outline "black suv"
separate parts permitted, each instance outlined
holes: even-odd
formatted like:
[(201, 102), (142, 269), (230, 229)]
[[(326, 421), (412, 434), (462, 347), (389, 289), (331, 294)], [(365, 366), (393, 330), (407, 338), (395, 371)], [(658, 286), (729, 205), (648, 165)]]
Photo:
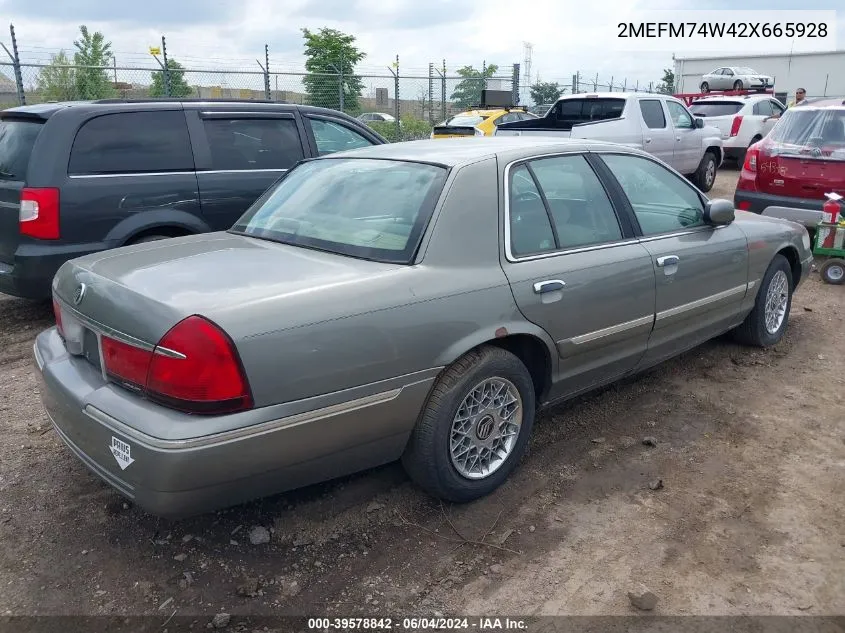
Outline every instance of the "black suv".
[(0, 112), (0, 292), (33, 299), (49, 298), (53, 275), (65, 261), (86, 254), (135, 243), (230, 228), (246, 209), (288, 169), (301, 159), (386, 142), (366, 126), (341, 112), (313, 107), (264, 102), (167, 100), (143, 101), (106, 100), (90, 102), (56, 103), (19, 107)]

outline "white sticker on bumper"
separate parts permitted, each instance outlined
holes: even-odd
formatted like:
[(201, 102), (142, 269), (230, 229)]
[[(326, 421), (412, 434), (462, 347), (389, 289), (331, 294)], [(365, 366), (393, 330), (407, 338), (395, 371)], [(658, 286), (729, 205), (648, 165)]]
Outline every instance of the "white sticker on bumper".
[(131, 448), (129, 444), (113, 436), (112, 435), (110, 449), (121, 470), (124, 470), (134, 462), (134, 460), (131, 456)]

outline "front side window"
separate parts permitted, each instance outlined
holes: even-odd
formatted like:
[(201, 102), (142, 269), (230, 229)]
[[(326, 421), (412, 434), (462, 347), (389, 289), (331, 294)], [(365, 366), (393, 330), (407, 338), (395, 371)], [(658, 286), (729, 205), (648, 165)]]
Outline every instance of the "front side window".
[(666, 102), (671, 119), (675, 128), (693, 128), (693, 123), (692, 118), (686, 109), (679, 103), (672, 101), (668, 101)]
[(85, 123), (77, 133), (71, 151), (68, 173), (74, 175), (192, 171), (194, 167), (193, 155), (184, 113), (180, 111), (156, 111), (152, 112), (130, 112), (98, 116)]
[(679, 231), (704, 225), (704, 206), (698, 194), (682, 179), (665, 167), (651, 160), (639, 156), (607, 154), (601, 157), (620, 184), (633, 209), (643, 234), (648, 236)]
[(346, 126), (334, 121), (315, 119), (309, 119), (319, 154), (321, 156), (341, 151), (371, 146), (375, 143)]
[(305, 156), (294, 119), (223, 119), (204, 119), (203, 123), (211, 154), (213, 170), (235, 171), (240, 170), (279, 170), (288, 169)]
[(232, 228), (233, 232), (291, 245), (322, 250), (364, 259), (402, 264), (411, 263), (447, 176), (446, 168), (424, 164), (386, 160), (330, 158), (301, 164), (261, 197)]

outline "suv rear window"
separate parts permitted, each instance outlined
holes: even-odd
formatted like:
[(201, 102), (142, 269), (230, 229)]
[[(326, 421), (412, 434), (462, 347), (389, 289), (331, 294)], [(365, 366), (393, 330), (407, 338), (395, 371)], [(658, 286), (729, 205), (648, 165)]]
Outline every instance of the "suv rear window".
[(845, 109), (799, 109), (787, 109), (768, 137), (771, 144), (777, 147), (780, 154), (797, 154), (841, 160), (845, 160)]
[(693, 103), (689, 110), (695, 115), (701, 117), (712, 117), (733, 115), (739, 112), (745, 105), (741, 102), (712, 102), (708, 103)]
[(27, 168), (35, 141), (42, 128), (43, 122), (3, 119), (0, 123), (0, 180), (25, 180)]
[(185, 117), (183, 111), (160, 111), (156, 112), (129, 112), (103, 115), (87, 121), (77, 133), (71, 152), (68, 173), (74, 175), (82, 175), (190, 171), (194, 169), (193, 156)]

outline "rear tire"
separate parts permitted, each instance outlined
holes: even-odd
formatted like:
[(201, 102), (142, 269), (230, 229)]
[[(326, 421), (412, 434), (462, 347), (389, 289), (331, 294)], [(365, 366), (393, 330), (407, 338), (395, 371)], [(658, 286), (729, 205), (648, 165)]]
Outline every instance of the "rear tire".
[(738, 342), (755, 347), (769, 347), (778, 343), (783, 337), (787, 327), (791, 306), (793, 286), (791, 266), (785, 257), (779, 254), (772, 259), (758, 289), (754, 307), (741, 325), (734, 330), (733, 335)]
[(520, 461), (527, 447), (535, 416), (535, 388), (527, 368), (516, 356), (498, 347), (482, 346), (458, 359), (438, 378), (401, 459), (405, 470), (415, 483), (432, 495), (453, 502), (467, 502), (489, 494), (501, 485)]
[(706, 81), (701, 83), (700, 88), (701, 92), (704, 93), (709, 93), (710, 89), (708, 82), (707, 83)]
[(845, 281), (845, 259), (840, 259), (829, 259), (823, 264), (820, 270), (820, 275), (823, 281), (826, 283), (834, 285), (842, 285)]
[(716, 177), (717, 163), (716, 157), (712, 152), (708, 151), (704, 155), (698, 168), (692, 177), (692, 181), (701, 191), (705, 193), (711, 190), (715, 182)]
[(733, 90), (735, 91), (739, 91), (743, 90), (743, 82), (740, 80), (736, 80), (733, 85)]

